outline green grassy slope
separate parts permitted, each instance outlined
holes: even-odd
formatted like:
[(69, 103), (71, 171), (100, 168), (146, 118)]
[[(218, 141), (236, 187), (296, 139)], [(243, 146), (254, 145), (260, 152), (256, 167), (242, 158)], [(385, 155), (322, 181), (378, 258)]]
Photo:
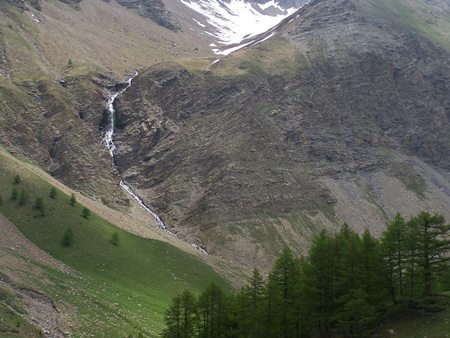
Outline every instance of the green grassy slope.
[(368, 3), (372, 5), (377, 11), (380, 16), (386, 18), (396, 24), (400, 25), (409, 30), (411, 30), (423, 35), (437, 44), (449, 50), (450, 50), (450, 19), (448, 11), (450, 7), (438, 1), (434, 3), (424, 0), (369, 0)]
[[(81, 279), (67, 277), (62, 274), (49, 270), (49, 274), (54, 279), (56, 287), (48, 287), (49, 293), (56, 293), (68, 302), (75, 305), (86, 318), (96, 318), (90, 329), (107, 335), (118, 331), (123, 335), (140, 332), (148, 334), (156, 334), (161, 329), (164, 310), (173, 296), (185, 288), (197, 292), (213, 281), (226, 289), (230, 286), (213, 269), (195, 257), (163, 242), (141, 238), (123, 231), (95, 215), (91, 215), (88, 220), (80, 216), (83, 208), (80, 204), (73, 206), (68, 204), (69, 197), (59, 191), (56, 199), (50, 199), (49, 194), (51, 186), (45, 181), (22, 167), (0, 152), (0, 194), (3, 198), (3, 204), (0, 208), (0, 212), (18, 227), (30, 240), (49, 253), (75, 269), (81, 274)], [(25, 206), (10, 200), (10, 193), (13, 188), (27, 193), (28, 199)], [(68, 248), (61, 245), (62, 238), (69, 227), (74, 231), (74, 244)], [(45, 214), (41, 216), (39, 211), (33, 208), (34, 200), (38, 197), (43, 197)], [(109, 242), (114, 231), (119, 234), (119, 245), (115, 246)], [(22, 179), (21, 183), (14, 185), (13, 180), (17, 173)], [(81, 292), (72, 292), (78, 288), (83, 288)], [(101, 296), (93, 300), (92, 295)], [(86, 326), (80, 330), (89, 330)]]
[(450, 307), (447, 310), (432, 314), (423, 315), (422, 317), (406, 318), (384, 325), (384, 329), (380, 333), (380, 337), (411, 338), (421, 338), (425, 337), (430, 338), (443, 338), (450, 337)]

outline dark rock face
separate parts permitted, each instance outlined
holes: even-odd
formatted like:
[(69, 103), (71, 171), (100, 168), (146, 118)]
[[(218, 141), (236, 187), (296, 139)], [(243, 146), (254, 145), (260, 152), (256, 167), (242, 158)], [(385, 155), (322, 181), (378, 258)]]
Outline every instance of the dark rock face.
[[(271, 76), (262, 72), (259, 76), (215, 77), (214, 73), (194, 74), (178, 66), (170, 64), (154, 67), (138, 77), (132, 87), (118, 100), (117, 165), (127, 180), (135, 187), (141, 189), (143, 196), (176, 230), (187, 236), (200, 238), (212, 252), (223, 253), (230, 238), (246, 238), (252, 249), (232, 247), (228, 253), (235, 259), (242, 260), (242, 255), (269, 255), (291, 240), (284, 231), (274, 231), (276, 219), (294, 220), (296, 213), (326, 215), (331, 222), (336, 200), (329, 190), (319, 182), (324, 178), (338, 178), (343, 175), (391, 170), (391, 151), (418, 157), (447, 172), (450, 166), (450, 54), (424, 37), (381, 20), (365, 7), (360, 9), (358, 2), (349, 0), (331, 1), (314, 1), (303, 10), (295, 21), (281, 28), (283, 36), (298, 49), (298, 71), (291, 74)], [(295, 221), (288, 221), (300, 238), (308, 238), (314, 231)]]
[(141, 16), (146, 17), (152, 20), (162, 26), (174, 31), (178, 31), (181, 27), (179, 23), (171, 15), (165, 8), (164, 3), (160, 0), (118, 0), (117, 2), (123, 6), (128, 8), (135, 9)]
[[(37, 10), (41, 10), (40, 0), (27, 0), (29, 1), (21, 0), (6, 0), (6, 2), (10, 4), (18, 7), (22, 9), (25, 9), (27, 1), (33, 8)], [(80, 9), (79, 4), (82, 0), (58, 0), (69, 5), (76, 9)]]

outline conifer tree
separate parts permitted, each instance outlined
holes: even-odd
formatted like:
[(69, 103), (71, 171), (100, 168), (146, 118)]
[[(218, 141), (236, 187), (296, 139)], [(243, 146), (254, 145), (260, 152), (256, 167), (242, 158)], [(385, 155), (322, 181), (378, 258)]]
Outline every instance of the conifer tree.
[(3, 206), (3, 202), (4, 203), (2, 195), (0, 195), (0, 207)]
[(164, 338), (181, 338), (181, 326), (182, 328), (181, 321), (182, 317), (181, 312), (181, 295), (177, 295), (172, 301), (171, 305), (167, 311), (165, 317), (165, 323), (166, 327), (163, 333)]
[(298, 303), (300, 298), (299, 287), (300, 270), (299, 265), (299, 261), (295, 259), (291, 250), (285, 247), (281, 255), (275, 263), (272, 271), (269, 276), (268, 285), (268, 292), (272, 298), (272, 302), (270, 311), (272, 312), (271, 317), (273, 320), (272, 333), (283, 338), (294, 337), (296, 330), (299, 326), (298, 309)]
[(120, 245), (119, 244), (119, 236), (117, 232), (114, 232), (112, 235), (111, 240), (110, 238), (110, 243), (116, 246)]
[(420, 263), (422, 271), (423, 289), (423, 295), (428, 296), (433, 295), (433, 283), (438, 277), (446, 272), (449, 268), (448, 261), (449, 263), (450, 258), (448, 254), (450, 249), (450, 241), (449, 237), (450, 231), (450, 224), (445, 224), (445, 220), (442, 215), (438, 214), (433, 215), (427, 212), (422, 212), (414, 218), (412, 222), (416, 222), (420, 232), (420, 237), (418, 251), (421, 261)]
[(197, 306), (195, 297), (189, 290), (182, 291), (184, 292), (174, 298), (170, 307), (166, 313), (165, 320), (166, 328), (163, 333), (163, 338), (192, 338), (196, 336), (197, 319)]
[(16, 188), (13, 188), (11, 191), (10, 198), (12, 201), (16, 201), (18, 198), (18, 192)]
[(225, 301), (223, 291), (218, 286), (213, 283), (200, 295), (198, 304), (199, 324), (199, 336), (206, 338), (216, 338), (223, 337), (226, 330), (226, 316)]
[(75, 206), (76, 202), (76, 198), (74, 194), (75, 193), (72, 193), (70, 199), (69, 198), (69, 203), (71, 206)]
[(20, 176), (17, 174), (14, 178), (13, 183), (16, 185), (20, 184), (21, 180)]
[(37, 197), (39, 198), (36, 198), (34, 203), (33, 206), (35, 209), (39, 211), (41, 216), (44, 216), (44, 203), (42, 198), (41, 197)]
[(74, 234), (71, 228), (68, 228), (64, 234), (61, 244), (66, 247), (69, 247), (73, 245), (74, 239)]
[(89, 219), (91, 213), (89, 209), (85, 207), (82, 209), (82, 213), (81, 214), (83, 218), (88, 219)]
[(19, 205), (23, 206), (24, 205), (27, 203), (28, 197), (27, 193), (23, 190), (21, 190), (19, 194), (19, 196), (18, 201)]
[(248, 301), (249, 321), (247, 336), (256, 338), (256, 337), (260, 336), (260, 331), (259, 329), (261, 326), (259, 321), (261, 317), (261, 313), (262, 309), (264, 292), (264, 281), (262, 276), (258, 269), (254, 268), (252, 275), (248, 282), (248, 285), (245, 290), (244, 293)]
[(419, 254), (421, 232), (416, 218), (412, 218), (406, 223), (405, 246), (405, 278), (406, 286), (405, 286), (408, 299), (410, 303), (414, 303), (421, 294), (422, 282), (420, 276), (419, 276), (421, 272), (420, 265), (421, 258)]
[(394, 303), (397, 303), (403, 296), (404, 280), (405, 258), (405, 246), (407, 229), (404, 218), (398, 213), (393, 220), (388, 226), (383, 235), (382, 241), (387, 270), (387, 276), (391, 298)]
[(379, 241), (372, 236), (367, 229), (363, 234), (361, 240), (361, 248), (360, 252), (361, 266), (361, 274), (360, 281), (362, 289), (364, 290), (371, 304), (380, 304), (385, 298), (387, 294), (385, 291), (384, 282), (384, 267), (381, 249)]
[(332, 318), (333, 314), (334, 292), (333, 283), (334, 285), (335, 267), (333, 249), (332, 237), (324, 231), (322, 231), (313, 241), (309, 254), (309, 264), (307, 264), (305, 274), (305, 291), (308, 295), (308, 309), (313, 325), (321, 336), (330, 336)]
[(49, 197), (53, 199), (56, 199), (57, 195), (57, 191), (55, 187), (52, 187), (49, 192)]

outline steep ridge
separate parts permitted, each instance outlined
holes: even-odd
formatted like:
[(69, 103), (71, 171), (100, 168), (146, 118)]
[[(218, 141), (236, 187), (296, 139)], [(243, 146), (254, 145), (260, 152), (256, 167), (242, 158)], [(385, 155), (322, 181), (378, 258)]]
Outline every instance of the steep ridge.
[(102, 146), (101, 141), (108, 114), (105, 108), (110, 90), (114, 90), (115, 82), (136, 68), (151, 65), (158, 61), (185, 56), (204, 55), (210, 53), (207, 43), (187, 32), (173, 32), (113, 2), (95, 1), (80, 1), (80, 11), (60, 2), (40, 2), (16, 1), (0, 2), (0, 144), (19, 156), (31, 160), (68, 185), (111, 206), (124, 210), (130, 206), (128, 199), (118, 184), (120, 178), (112, 167), (108, 151)]
[[(278, 36), (224, 59), (208, 68), (195, 62), (182, 62), (186, 67), (170, 63), (153, 67), (136, 78), (135, 83), (118, 102), (117, 165), (127, 181), (183, 236), (201, 241), (210, 252), (227, 256), (242, 263), (267, 265), (286, 243), (300, 252), (304, 251), (311, 236), (322, 228), (335, 229), (341, 222), (347, 222), (359, 231), (368, 228), (375, 234), (379, 234), (387, 220), (397, 211), (408, 214), (422, 210), (441, 211), (449, 218), (450, 192), (450, 121), (450, 60), (447, 45), (449, 37), (445, 22), (425, 23), (427, 13), (439, 12), (440, 4), (418, 0), (405, 20), (394, 22), (390, 16), (393, 4), (387, 1), (353, 0), (315, 0), (301, 9), (295, 19), (280, 26)], [(409, 1), (401, 1), (397, 6), (408, 6)]]

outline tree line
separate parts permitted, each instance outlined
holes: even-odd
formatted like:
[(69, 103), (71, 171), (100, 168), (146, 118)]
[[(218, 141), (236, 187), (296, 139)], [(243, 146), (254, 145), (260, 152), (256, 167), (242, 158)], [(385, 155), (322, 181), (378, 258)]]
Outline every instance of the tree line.
[(242, 337), (260, 338), (323, 337), (359, 337), (370, 336), (378, 323), (384, 318), (408, 311), (438, 310), (444, 303), (438, 295), (439, 291), (450, 290), (449, 256), (450, 242), (449, 238), (450, 228), (442, 215), (423, 212), (407, 220), (398, 213), (378, 240), (366, 231), (360, 236), (345, 223), (337, 234), (331, 234), (323, 231), (314, 239), (307, 257), (297, 257), (286, 247), (265, 280), (256, 268), (245, 286), (231, 294), (225, 292), (213, 283), (197, 297), (188, 290), (175, 297), (166, 313), (163, 338), (187, 338), (194, 337), (209, 338)]

